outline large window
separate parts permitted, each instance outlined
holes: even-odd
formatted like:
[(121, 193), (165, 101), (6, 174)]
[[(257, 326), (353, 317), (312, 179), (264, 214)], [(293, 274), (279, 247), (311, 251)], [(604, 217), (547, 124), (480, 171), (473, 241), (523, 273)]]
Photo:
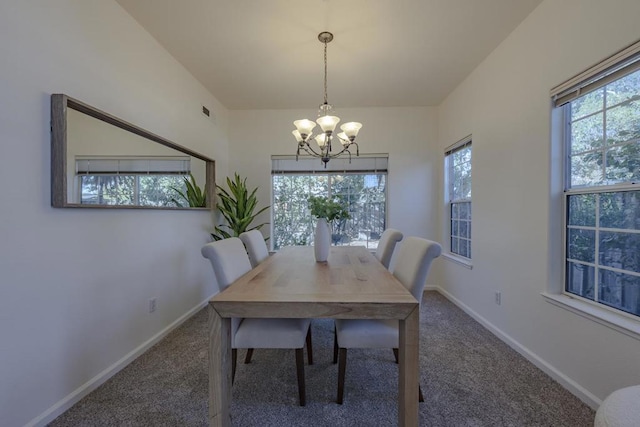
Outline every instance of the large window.
[(380, 236), (386, 227), (386, 192), (387, 186), (386, 157), (353, 158), (350, 165), (342, 159), (334, 159), (329, 162), (327, 171), (320, 167), (314, 170), (308, 166), (317, 167), (318, 159), (302, 159), (298, 162), (288, 156), (274, 157), (273, 163), (272, 188), (273, 200), (271, 208), (272, 216), (272, 249), (277, 250), (285, 246), (296, 245), (313, 245), (315, 220), (310, 214), (307, 201), (310, 196), (323, 196), (340, 200), (348, 207), (351, 219), (339, 221), (333, 224), (332, 235), (333, 245), (361, 245), (371, 249), (376, 248)]
[(184, 175), (151, 175), (129, 174), (106, 175), (98, 174), (88, 174), (79, 176), (81, 183), (81, 192), (80, 203), (85, 204), (133, 206), (180, 207), (188, 207), (185, 200), (180, 197), (176, 190), (178, 190), (184, 194), (186, 190)]
[(565, 292), (591, 302), (640, 317), (640, 63), (636, 54), (635, 58), (626, 58), (620, 65), (612, 64), (608, 70), (592, 76), (556, 97), (556, 105), (564, 111), (565, 159), (565, 255)]
[(113, 205), (124, 206), (188, 207), (188, 203), (179, 195), (186, 192), (185, 177), (187, 177), (190, 169), (190, 159), (186, 157), (157, 157), (80, 157), (76, 159), (76, 166), (75, 187), (81, 204)]
[(450, 147), (445, 153), (445, 193), (447, 206), (449, 237), (449, 249), (450, 253), (470, 260), (472, 256), (471, 251), (471, 230), (472, 220), (471, 185), (472, 174), (471, 157), (472, 151), (471, 138), (468, 137)]

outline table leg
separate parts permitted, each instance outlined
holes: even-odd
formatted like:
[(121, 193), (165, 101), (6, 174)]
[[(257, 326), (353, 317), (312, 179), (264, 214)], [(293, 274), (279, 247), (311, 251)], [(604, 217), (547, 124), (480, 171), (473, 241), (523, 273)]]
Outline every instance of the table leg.
[(229, 318), (222, 318), (210, 303), (209, 311), (209, 425), (217, 427), (231, 427), (231, 421), (230, 412), (231, 394), (231, 327)]
[(401, 427), (417, 427), (419, 423), (418, 408), (419, 366), (419, 306), (417, 306), (404, 320), (400, 320), (399, 325), (399, 405), (398, 412), (399, 418), (398, 425)]

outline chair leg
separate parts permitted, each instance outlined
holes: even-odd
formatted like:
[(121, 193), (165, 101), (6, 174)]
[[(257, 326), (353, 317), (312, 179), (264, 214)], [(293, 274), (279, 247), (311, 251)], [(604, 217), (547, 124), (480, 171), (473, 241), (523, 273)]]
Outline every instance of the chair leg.
[(347, 348), (339, 348), (339, 355), (338, 380), (338, 390), (337, 403), (342, 405), (344, 396), (344, 385), (346, 368), (347, 352)]
[(309, 327), (306, 338), (307, 352), (308, 360), (308, 364), (311, 365), (313, 364), (313, 355), (312, 340), (312, 336), (311, 327)]
[[(395, 359), (396, 364), (400, 363), (399, 362), (399, 353), (397, 348), (393, 348), (393, 351)], [(419, 386), (419, 402), (424, 402), (424, 399), (420, 385)]]
[(299, 398), (300, 406), (305, 406), (306, 402), (305, 384), (304, 363), (304, 352), (302, 348), (298, 348), (300, 349), (295, 349), (296, 363), (298, 384)]
[(247, 349), (247, 350), (244, 362), (245, 364), (249, 364), (251, 361), (253, 353), (254, 348), (252, 348)]
[(334, 349), (333, 360), (333, 364), (336, 364), (338, 361), (338, 348), (337, 333), (334, 327)]
[(237, 360), (237, 349), (232, 349), (232, 384), (233, 384), (235, 377), (236, 368)]

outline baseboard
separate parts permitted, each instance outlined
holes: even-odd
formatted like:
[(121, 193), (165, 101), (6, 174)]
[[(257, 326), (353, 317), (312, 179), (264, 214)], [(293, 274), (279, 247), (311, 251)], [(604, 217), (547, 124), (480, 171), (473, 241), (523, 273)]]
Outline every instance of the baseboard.
[(594, 395), (530, 350), (502, 331), (490, 322), (461, 301), (440, 287), (438, 286), (426, 286), (424, 290), (432, 290), (440, 293), (470, 316), (481, 324), (504, 342), (556, 381), (590, 407), (595, 410), (599, 407), (602, 401)]
[(93, 391), (166, 336), (173, 330), (183, 323), (205, 306), (212, 297), (208, 297), (149, 339), (107, 368), (65, 397), (41, 414), (26, 424), (25, 427), (36, 427), (45, 426), (70, 408), (84, 397)]

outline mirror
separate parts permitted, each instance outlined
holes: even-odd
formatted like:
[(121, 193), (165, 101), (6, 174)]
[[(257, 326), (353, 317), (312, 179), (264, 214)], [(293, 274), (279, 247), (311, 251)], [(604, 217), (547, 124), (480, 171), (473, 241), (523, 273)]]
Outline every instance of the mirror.
[[(211, 159), (74, 99), (63, 94), (52, 94), (51, 99), (52, 165), (52, 207), (175, 209), (212, 209), (214, 205), (215, 189), (215, 161)], [(187, 187), (193, 181), (204, 193), (203, 198), (191, 197)]]

